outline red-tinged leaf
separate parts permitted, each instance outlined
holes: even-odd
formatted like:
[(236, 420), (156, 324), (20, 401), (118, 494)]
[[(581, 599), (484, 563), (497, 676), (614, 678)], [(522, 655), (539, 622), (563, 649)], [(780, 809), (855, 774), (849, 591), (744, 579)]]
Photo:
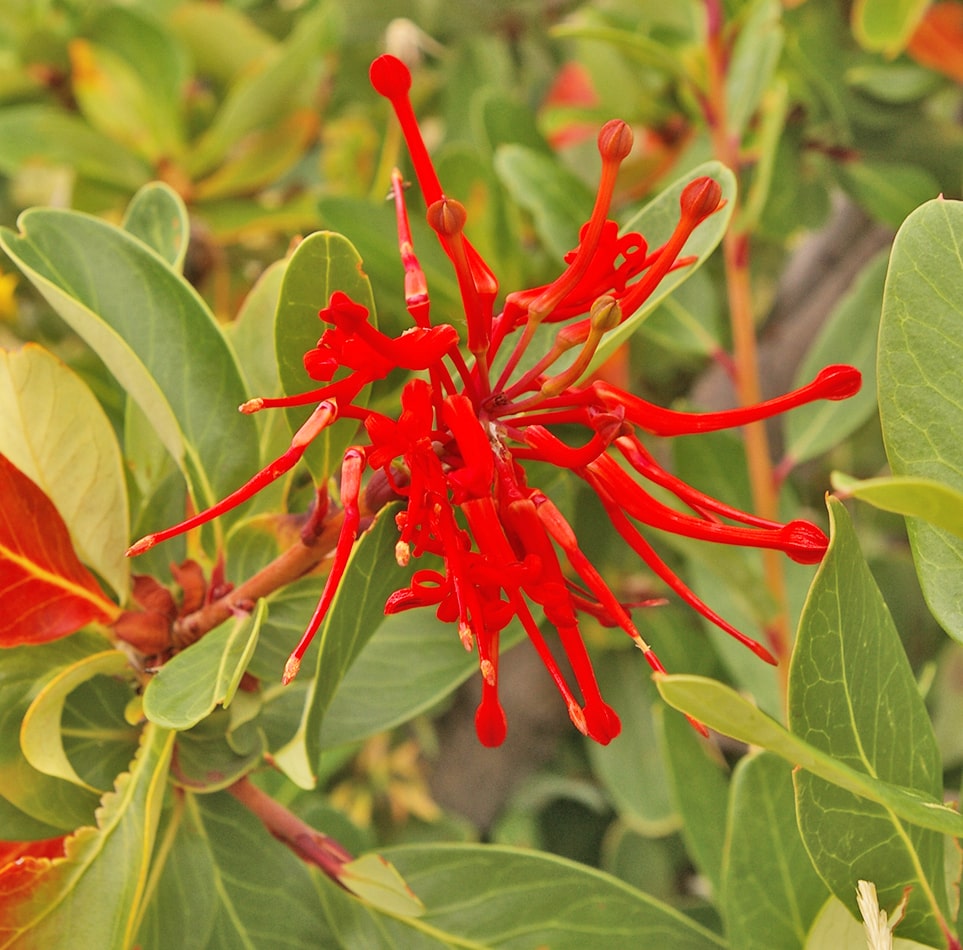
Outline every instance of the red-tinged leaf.
[(916, 61), (959, 82), (963, 82), (963, 2), (954, 1), (935, 3), (928, 10), (910, 40), (907, 51)]
[(54, 506), (43, 492), (4, 457), (0, 455), (0, 549), (0, 595), (4, 600), (4, 610), (0, 622), (0, 647), (40, 643), (64, 637), (93, 621), (109, 622), (117, 616), (119, 608), (105, 596), (92, 574), (81, 564), (72, 547), (66, 526)]
[(54, 838), (23, 842), (13, 841), (0, 841), (0, 892), (4, 891), (6, 875), (14, 863), (28, 858), (35, 859), (61, 857), (64, 852), (64, 836)]

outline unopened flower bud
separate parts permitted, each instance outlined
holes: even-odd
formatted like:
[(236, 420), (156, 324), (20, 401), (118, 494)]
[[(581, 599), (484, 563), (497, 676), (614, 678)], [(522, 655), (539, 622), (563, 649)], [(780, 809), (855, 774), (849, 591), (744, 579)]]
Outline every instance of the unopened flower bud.
[(611, 161), (620, 162), (631, 152), (634, 137), (630, 128), (623, 120), (613, 119), (606, 123), (599, 132), (598, 141), (599, 151), (604, 161)]
[(621, 307), (617, 299), (610, 295), (602, 295), (595, 300), (590, 310), (590, 321), (592, 329), (604, 333), (618, 326), (622, 321), (622, 312)]
[(680, 197), (680, 205), (683, 216), (692, 219), (697, 224), (718, 210), (722, 205), (722, 188), (714, 179), (707, 177), (700, 177), (685, 186)]
[(452, 237), (462, 232), (467, 218), (467, 212), (463, 205), (454, 199), (444, 197), (429, 206), (426, 217), (429, 225), (435, 232), (444, 237)]

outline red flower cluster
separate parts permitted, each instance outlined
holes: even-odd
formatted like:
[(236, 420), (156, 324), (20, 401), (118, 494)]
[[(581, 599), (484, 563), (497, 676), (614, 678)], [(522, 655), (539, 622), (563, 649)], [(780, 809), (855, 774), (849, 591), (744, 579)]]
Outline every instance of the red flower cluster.
[[(305, 358), (307, 373), (326, 385), (292, 398), (250, 400), (241, 410), (318, 403), (286, 453), (226, 500), (173, 528), (148, 536), (130, 548), (131, 555), (212, 518), (245, 499), (295, 464), (309, 442), (338, 417), (361, 421), (369, 442), (347, 449), (340, 474), (344, 518), (332, 567), (316, 612), (284, 671), (285, 683), (296, 675), (304, 652), (326, 614), (358, 534), (360, 490), (365, 469), (380, 472), (407, 507), (397, 516), (396, 558), (402, 565), (426, 552), (435, 555), (442, 569), (416, 569), (409, 585), (388, 597), (386, 613), (431, 605), (440, 619), (456, 623), (465, 649), (477, 648), (483, 687), (475, 722), (480, 740), (490, 746), (503, 742), (507, 723), (498, 696), (499, 635), (514, 617), (521, 623), (561, 693), (576, 728), (604, 744), (620, 732), (619, 718), (602, 698), (579, 628), (580, 611), (627, 632), (655, 671), (664, 669), (619, 599), (583, 553), (572, 528), (549, 497), (528, 482), (524, 462), (534, 459), (571, 470), (595, 491), (615, 529), (660, 579), (693, 608), (772, 663), (766, 648), (745, 636), (700, 601), (659, 557), (640, 531), (640, 524), (698, 539), (781, 550), (803, 564), (819, 562), (828, 542), (821, 529), (806, 521), (777, 524), (736, 510), (690, 487), (660, 467), (636, 436), (636, 428), (658, 435), (680, 435), (744, 425), (816, 399), (843, 399), (858, 391), (860, 376), (851, 366), (829, 366), (808, 387), (765, 403), (727, 412), (689, 414), (658, 407), (602, 381), (584, 381), (601, 339), (641, 307), (669, 271), (689, 262), (680, 255), (691, 232), (723, 206), (719, 184), (708, 178), (695, 179), (681, 193), (679, 221), (666, 244), (650, 251), (640, 233), (621, 234), (608, 214), (617, 171), (633, 142), (624, 122), (607, 122), (598, 138), (603, 167), (595, 206), (563, 273), (549, 285), (510, 293), (496, 314), (497, 280), (463, 233), (466, 210), (443, 192), (408, 100), (411, 74), (397, 58), (382, 55), (371, 67), (371, 83), (392, 104), (405, 136), (432, 227), (455, 268), (463, 304), (467, 353), (460, 348), (461, 333), (448, 323), (432, 323), (425, 279), (413, 250), (400, 173), (392, 175), (407, 306), (415, 326), (393, 339), (371, 326), (366, 308), (337, 291), (319, 315), (329, 327)], [(420, 373), (404, 385), (397, 419), (353, 404), (365, 386), (397, 369)], [(539, 628), (537, 610), (554, 626), (576, 682), (573, 690)], [(534, 361), (522, 359), (543, 322), (561, 324), (549, 351)], [(556, 426), (582, 426), (585, 441), (573, 448), (551, 431)], [(688, 511), (664, 505), (644, 487), (647, 482), (671, 492)], [(335, 373), (346, 366), (351, 372), (333, 382)]]

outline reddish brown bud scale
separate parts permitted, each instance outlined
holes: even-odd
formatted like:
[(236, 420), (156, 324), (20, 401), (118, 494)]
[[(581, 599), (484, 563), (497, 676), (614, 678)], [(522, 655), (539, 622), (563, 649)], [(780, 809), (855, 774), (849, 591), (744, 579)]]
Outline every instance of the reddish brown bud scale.
[(464, 228), (467, 218), (467, 212), (463, 205), (456, 200), (445, 197), (429, 205), (426, 216), (429, 226), (438, 234), (444, 237), (449, 238), (461, 233)]
[(598, 138), (598, 148), (603, 161), (620, 162), (626, 158), (632, 149), (634, 137), (630, 127), (623, 120), (613, 119), (606, 123), (600, 131)]

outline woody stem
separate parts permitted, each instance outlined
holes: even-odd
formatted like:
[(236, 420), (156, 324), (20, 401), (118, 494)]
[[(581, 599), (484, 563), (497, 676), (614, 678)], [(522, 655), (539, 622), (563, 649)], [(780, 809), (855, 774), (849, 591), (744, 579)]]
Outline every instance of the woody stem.
[(336, 840), (313, 828), (251, 782), (249, 778), (244, 777), (226, 789), (232, 796), (259, 818), (269, 832), (307, 863), (313, 864), (332, 880), (341, 885), (340, 876), (343, 866), (354, 859)]
[(179, 650), (188, 646), (231, 617), (237, 609), (286, 586), (308, 573), (333, 553), (344, 513), (338, 512), (323, 523), (315, 533), (303, 532), (300, 539), (257, 573), (222, 597), (175, 621), (172, 630), (172, 642)]
[[(723, 238), (723, 253), (738, 398), (740, 405), (749, 406), (762, 400), (749, 263), (749, 235), (740, 228), (738, 204), (733, 211), (733, 225)], [(716, 157), (738, 174), (741, 161), (739, 139), (729, 128), (726, 99), (726, 53), (721, 32), (723, 14), (719, 0), (706, 0), (708, 28), (707, 42), (708, 80), (706, 117)], [(745, 449), (754, 509), (759, 516), (774, 521), (778, 518), (778, 499), (766, 424), (760, 421), (745, 426)], [(790, 642), (786, 585), (782, 561), (778, 551), (762, 551), (766, 584), (778, 609), (766, 627), (771, 651), (778, 660), (784, 696), (787, 683)]]

